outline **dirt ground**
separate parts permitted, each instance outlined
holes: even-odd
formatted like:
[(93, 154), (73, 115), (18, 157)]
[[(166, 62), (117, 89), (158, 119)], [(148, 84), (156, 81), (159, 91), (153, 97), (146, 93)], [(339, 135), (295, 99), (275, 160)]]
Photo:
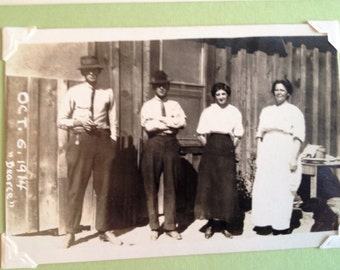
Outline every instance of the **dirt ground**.
[[(76, 241), (74, 245), (67, 249), (61, 247), (63, 236), (51, 235), (17, 236), (7, 236), (3, 237), (2, 245), (6, 251), (3, 260), (3, 266), (8, 268), (14, 265), (22, 264), (23, 267), (48, 263), (123, 259), (134, 258), (139, 258), (201, 254), (221, 253), (276, 249), (295, 248), (313, 246), (318, 246), (320, 242), (325, 238), (325, 233), (310, 233), (310, 229), (314, 221), (311, 213), (302, 212), (304, 216), (300, 220), (300, 226), (293, 231), (291, 235), (285, 235), (275, 236), (271, 235), (265, 236), (258, 236), (252, 229), (253, 227), (250, 221), (251, 211), (246, 213), (243, 235), (227, 238), (221, 233), (215, 233), (211, 239), (205, 239), (203, 233), (199, 231), (201, 227), (205, 225), (207, 221), (201, 220), (192, 220), (188, 225), (181, 233), (183, 240), (175, 240), (164, 234), (160, 235), (159, 239), (155, 241), (150, 241), (150, 230), (148, 225), (117, 231), (116, 235), (125, 243), (121, 246), (116, 246), (109, 243), (100, 241), (96, 232), (91, 230), (79, 232), (76, 236)], [(328, 231), (326, 235), (335, 234)]]

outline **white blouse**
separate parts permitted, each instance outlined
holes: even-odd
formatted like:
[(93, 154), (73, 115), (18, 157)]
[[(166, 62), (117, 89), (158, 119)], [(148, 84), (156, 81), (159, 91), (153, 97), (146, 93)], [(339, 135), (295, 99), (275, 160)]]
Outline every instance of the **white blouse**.
[(218, 104), (214, 103), (208, 107), (203, 110), (200, 117), (198, 125), (197, 130), (196, 130), (198, 134), (202, 134), (217, 133), (228, 134), (234, 137), (240, 137), (244, 134), (244, 130), (242, 122), (242, 117), (241, 113), (234, 105), (228, 104), (225, 108), (221, 108)]
[(259, 120), (259, 124), (257, 132), (256, 137), (263, 137), (265, 133), (272, 131), (280, 131), (289, 134), (303, 142), (305, 139), (305, 122), (304, 117), (300, 109), (287, 102), (279, 106), (273, 105), (264, 108), (261, 112)]

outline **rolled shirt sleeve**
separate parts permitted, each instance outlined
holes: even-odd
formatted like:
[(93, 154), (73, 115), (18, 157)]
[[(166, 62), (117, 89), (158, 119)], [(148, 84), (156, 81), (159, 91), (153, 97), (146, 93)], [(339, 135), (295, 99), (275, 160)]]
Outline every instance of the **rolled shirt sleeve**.
[(305, 140), (305, 119), (303, 114), (297, 107), (296, 110), (296, 117), (293, 118), (293, 124), (294, 128), (292, 131), (292, 133), (293, 137), (298, 139), (302, 142), (306, 141)]
[(236, 111), (235, 114), (235, 125), (233, 130), (233, 134), (235, 137), (239, 137), (239, 138), (243, 136), (244, 132), (244, 128), (242, 122), (242, 114), (238, 111)]
[(72, 116), (73, 114), (74, 102), (71, 97), (70, 91), (69, 91), (67, 92), (66, 92), (65, 96), (59, 111), (58, 117), (57, 126), (62, 129), (68, 129), (73, 127), (74, 125)]
[(111, 90), (111, 94), (109, 96), (110, 104), (108, 114), (110, 126), (111, 135), (110, 136), (112, 140), (117, 141), (118, 135), (118, 126), (117, 113), (116, 102), (114, 96), (114, 94), (112, 89), (109, 90)]

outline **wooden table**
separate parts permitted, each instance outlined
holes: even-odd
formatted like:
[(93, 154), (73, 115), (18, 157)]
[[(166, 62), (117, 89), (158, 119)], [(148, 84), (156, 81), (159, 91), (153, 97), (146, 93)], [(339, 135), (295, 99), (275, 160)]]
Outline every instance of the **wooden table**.
[(318, 168), (324, 166), (325, 166), (333, 168), (340, 168), (340, 161), (334, 161), (328, 162), (328, 161), (321, 163), (311, 163), (302, 161), (302, 172), (303, 174), (311, 176), (310, 193), (310, 198), (318, 196), (317, 195), (317, 190), (318, 178), (317, 180)]

